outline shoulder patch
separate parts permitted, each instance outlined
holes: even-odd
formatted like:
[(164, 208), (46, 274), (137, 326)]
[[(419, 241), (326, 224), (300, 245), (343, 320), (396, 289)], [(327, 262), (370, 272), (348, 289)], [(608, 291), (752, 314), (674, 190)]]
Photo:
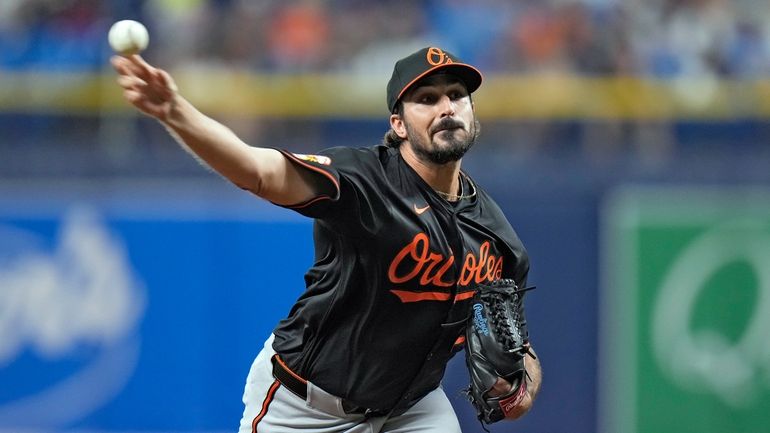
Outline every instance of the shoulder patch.
[(323, 165), (330, 165), (332, 161), (329, 157), (320, 155), (312, 155), (292, 153), (295, 157), (301, 160), (317, 163)]

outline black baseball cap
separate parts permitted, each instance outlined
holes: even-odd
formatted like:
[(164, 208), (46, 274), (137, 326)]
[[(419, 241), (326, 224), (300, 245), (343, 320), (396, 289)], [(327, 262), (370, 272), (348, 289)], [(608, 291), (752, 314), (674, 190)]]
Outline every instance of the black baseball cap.
[(438, 47), (426, 47), (396, 62), (393, 72), (387, 87), (387, 102), (389, 110), (392, 114), (398, 101), (408, 89), (421, 79), (437, 72), (447, 73), (456, 76), (464, 82), (469, 93), (473, 92), (481, 85), (482, 75), (478, 69), (461, 61), (458, 57)]

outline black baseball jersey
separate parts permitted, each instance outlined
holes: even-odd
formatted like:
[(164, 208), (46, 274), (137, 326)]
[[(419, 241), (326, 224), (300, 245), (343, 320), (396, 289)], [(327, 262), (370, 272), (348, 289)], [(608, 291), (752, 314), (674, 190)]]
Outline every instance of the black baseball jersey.
[(333, 148), (316, 155), (301, 155), (283, 152), (293, 162), (316, 172), (334, 186), (337, 194), (321, 196), (290, 208), (314, 219), (315, 263), (305, 276), (306, 290), (275, 330), (274, 348), (295, 372), (324, 389), (358, 406), (379, 410), (403, 411), (439, 385), (448, 360), (462, 346), (464, 329), (474, 289), (479, 282), (512, 277), (520, 286), (525, 285), (529, 266), (527, 253), (515, 232), (493, 200), (466, 176), (462, 176), (465, 191), (477, 190), (476, 196), (451, 203), (445, 201), (403, 160), (398, 149), (376, 146), (368, 148)]

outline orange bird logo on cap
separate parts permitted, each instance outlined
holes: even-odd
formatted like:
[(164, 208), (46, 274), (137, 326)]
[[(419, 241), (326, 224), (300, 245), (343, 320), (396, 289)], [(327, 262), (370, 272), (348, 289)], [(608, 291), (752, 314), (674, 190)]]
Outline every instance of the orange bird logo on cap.
[(436, 66), (444, 64), (449, 64), (453, 63), (452, 59), (442, 50), (436, 47), (430, 47), (427, 51), (426, 56), (427, 60), (430, 65)]

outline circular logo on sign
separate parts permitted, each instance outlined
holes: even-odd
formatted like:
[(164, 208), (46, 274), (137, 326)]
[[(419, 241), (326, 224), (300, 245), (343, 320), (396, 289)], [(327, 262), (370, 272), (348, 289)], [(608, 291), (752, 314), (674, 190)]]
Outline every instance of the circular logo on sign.
[(0, 402), (0, 425), (15, 428), (56, 429), (83, 418), (113, 399), (123, 388), (133, 373), (139, 354), (139, 338), (136, 331), (145, 303), (144, 290), (131, 268), (123, 245), (93, 211), (77, 209), (68, 213), (61, 222), (58, 235), (53, 239), (8, 225), (0, 226), (3, 242), (0, 257), (0, 369), (0, 382), (14, 384), (10, 389), (6, 389)]
[[(740, 407), (749, 404), (768, 383), (756, 379), (762, 377), (770, 377), (770, 265), (770, 239), (760, 222), (734, 221), (706, 232), (689, 244), (676, 259), (662, 281), (652, 314), (652, 345), (660, 369), (682, 388), (700, 392), (709, 392), (731, 406)], [(751, 316), (744, 319), (746, 323), (737, 339), (728, 337), (716, 327), (694, 329), (692, 319), (697, 305), (704, 303), (714, 305), (713, 309), (730, 308), (730, 299), (735, 287), (720, 287), (720, 294), (716, 297), (704, 295), (704, 288), (711, 277), (722, 268), (732, 263), (743, 263), (752, 274), (749, 280), (756, 281), (756, 296)]]

